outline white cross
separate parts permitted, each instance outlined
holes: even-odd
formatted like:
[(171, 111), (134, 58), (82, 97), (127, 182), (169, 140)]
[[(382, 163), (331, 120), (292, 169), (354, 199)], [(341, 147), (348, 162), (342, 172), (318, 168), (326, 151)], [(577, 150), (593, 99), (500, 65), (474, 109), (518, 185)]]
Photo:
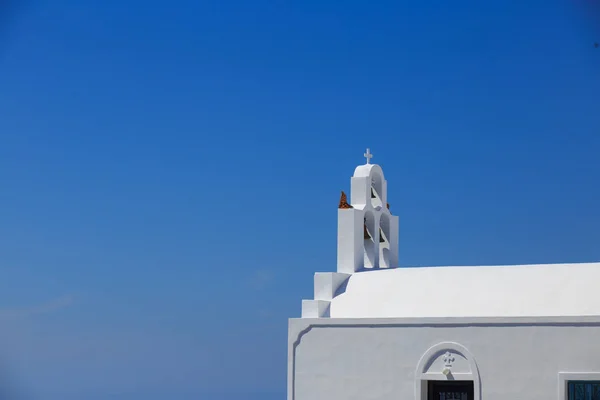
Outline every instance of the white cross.
[(370, 149), (368, 148), (367, 147), (366, 154), (365, 152), (364, 156), (367, 160), (367, 164), (370, 164), (370, 159), (374, 156), (370, 153)]
[(450, 352), (446, 352), (444, 355), (443, 359), (446, 367), (450, 368), (455, 360), (455, 357)]

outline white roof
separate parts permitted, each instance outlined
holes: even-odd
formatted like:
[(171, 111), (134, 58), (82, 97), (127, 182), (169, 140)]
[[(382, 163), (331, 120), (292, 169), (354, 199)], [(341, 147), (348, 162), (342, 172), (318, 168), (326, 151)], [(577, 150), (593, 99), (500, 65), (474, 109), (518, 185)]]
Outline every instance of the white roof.
[(581, 316), (600, 315), (600, 263), (581, 263), (577, 264), (557, 264), (510, 266), (396, 268), (366, 271), (353, 274), (349, 279), (345, 292), (333, 298), (330, 307), (330, 318), (452, 317), (530, 317)]

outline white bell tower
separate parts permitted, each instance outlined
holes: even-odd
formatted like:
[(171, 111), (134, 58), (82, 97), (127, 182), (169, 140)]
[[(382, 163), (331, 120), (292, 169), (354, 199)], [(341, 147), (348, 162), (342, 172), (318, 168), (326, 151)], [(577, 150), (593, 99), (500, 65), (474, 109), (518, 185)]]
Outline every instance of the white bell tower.
[(338, 236), (337, 259), (337, 272), (350, 274), (365, 269), (398, 267), (398, 244), (399, 218), (391, 214), (387, 200), (387, 182), (380, 166), (369, 162), (372, 157), (369, 148), (365, 154), (366, 164), (357, 167), (351, 179), (351, 200), (349, 204), (343, 191), (338, 211)]
[(398, 217), (391, 215), (387, 201), (387, 184), (380, 166), (369, 163), (372, 156), (368, 148), (364, 156), (367, 160), (366, 164), (357, 167), (351, 180), (351, 200), (348, 204), (346, 194), (342, 191), (338, 212), (337, 272), (317, 272), (314, 277), (314, 299), (302, 300), (302, 318), (328, 318), (330, 314), (330, 306), (332, 299), (344, 291), (346, 283), (354, 272), (380, 268), (393, 268), (398, 266), (398, 236), (399, 222)]

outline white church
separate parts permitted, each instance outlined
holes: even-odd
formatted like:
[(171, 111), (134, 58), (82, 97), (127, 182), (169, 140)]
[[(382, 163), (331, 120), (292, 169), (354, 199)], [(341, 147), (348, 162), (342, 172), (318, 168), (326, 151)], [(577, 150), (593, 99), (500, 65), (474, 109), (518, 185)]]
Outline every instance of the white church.
[(317, 272), (314, 277), (314, 299), (302, 301), (302, 317), (289, 320), (288, 351), (288, 400), (600, 400), (600, 263), (500, 266), (467, 266), (398, 268), (399, 218), (391, 214), (387, 200), (387, 184), (381, 167), (370, 163), (371, 154), (367, 149), (367, 163), (357, 167), (351, 179), (350, 202), (343, 192), (338, 211), (337, 272)]

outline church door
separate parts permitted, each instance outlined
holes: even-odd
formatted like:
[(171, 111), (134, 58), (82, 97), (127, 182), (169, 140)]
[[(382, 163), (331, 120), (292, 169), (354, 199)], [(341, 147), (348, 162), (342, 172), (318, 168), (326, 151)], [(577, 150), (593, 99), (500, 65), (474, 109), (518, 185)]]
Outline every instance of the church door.
[(472, 381), (428, 381), (428, 400), (474, 400), (474, 386)]

